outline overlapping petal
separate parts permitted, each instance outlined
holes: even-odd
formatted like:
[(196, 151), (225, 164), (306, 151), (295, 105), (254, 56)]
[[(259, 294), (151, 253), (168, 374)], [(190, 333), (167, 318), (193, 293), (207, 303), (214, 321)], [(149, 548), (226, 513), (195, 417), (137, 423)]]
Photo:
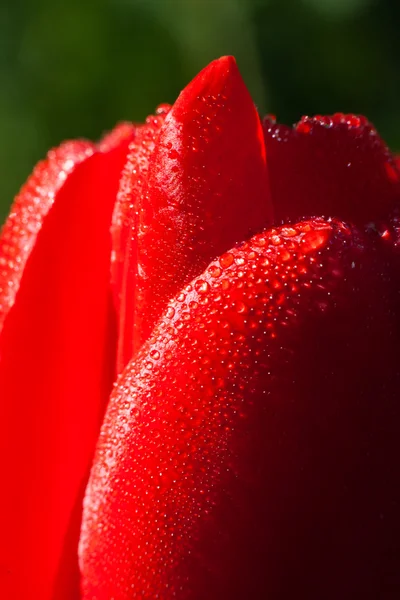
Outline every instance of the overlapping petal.
[(1, 294), (3, 325), (0, 336), (0, 382), (1, 396), (0, 421), (2, 492), (0, 503), (0, 559), (1, 595), (8, 600), (25, 598), (68, 599), (79, 597), (77, 550), (82, 497), (99, 428), (114, 376), (116, 333), (109, 283), (111, 243), (110, 224), (121, 171), (126, 158), (129, 136), (102, 151), (84, 142), (69, 143), (50, 153), (47, 161), (39, 165), (17, 199), (1, 236), (2, 265)]
[[(169, 299), (186, 283), (205, 268), (210, 260), (271, 222), (272, 213), (268, 186), (262, 130), (256, 109), (232, 57), (225, 57), (210, 64), (183, 91), (166, 117), (153, 152), (146, 167), (146, 176), (135, 189), (134, 208), (137, 218), (132, 246), (126, 255), (126, 273), (132, 273), (134, 302), (127, 302), (120, 330), (122, 354), (119, 362), (122, 367), (147, 338)], [(134, 316), (132, 329), (132, 308)]]
[(0, 265), (1, 269), (0, 292), (0, 329), (7, 315), (15, 300), (19, 287), (26, 263), (35, 244), (39, 232), (46, 217), (54, 202), (55, 195), (63, 185), (66, 178), (79, 164), (93, 154), (95, 147), (89, 142), (81, 141), (63, 143), (59, 148), (51, 150), (46, 159), (37, 165), (32, 175), (14, 201), (10, 214), (1, 232), (0, 243)]
[(390, 598), (397, 585), (400, 492), (396, 457), (400, 451), (398, 388), (399, 321), (396, 313), (398, 282), (393, 280), (394, 256), (379, 235), (367, 236), (340, 221), (316, 219), (260, 234), (216, 260), (171, 302), (151, 337), (125, 371), (113, 393), (104, 422), (86, 497), (80, 551), (84, 599), (178, 598), (196, 600), (230, 598)]
[(131, 256), (136, 242), (140, 207), (139, 202), (145, 188), (149, 166), (160, 131), (170, 107), (166, 105), (160, 105), (155, 116), (148, 116), (145, 124), (136, 127), (135, 135), (129, 146), (128, 157), (121, 178), (113, 214), (111, 233), (112, 233), (111, 280), (117, 313), (119, 333), (117, 355), (117, 367), (120, 372), (132, 353), (132, 339), (135, 297), (136, 265)]
[(268, 166), (276, 223), (293, 222), (302, 218), (319, 215), (341, 218), (362, 226), (367, 226), (385, 231), (391, 214), (400, 201), (400, 172), (395, 160), (373, 126), (364, 117), (338, 113), (332, 116), (305, 117), (293, 128), (277, 124), (273, 118), (264, 119), (264, 129), (268, 158)]

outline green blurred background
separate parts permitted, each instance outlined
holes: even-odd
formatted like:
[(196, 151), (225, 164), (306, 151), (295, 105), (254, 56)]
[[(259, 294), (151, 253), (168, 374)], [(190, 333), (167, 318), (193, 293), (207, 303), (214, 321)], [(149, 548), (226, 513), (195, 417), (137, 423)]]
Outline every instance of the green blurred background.
[(188, 81), (212, 59), (223, 54), (235, 54), (244, 77), (260, 110), (276, 113), (280, 121), (292, 124), (303, 114), (328, 113), (338, 111), (363, 113), (370, 117), (393, 150), (400, 150), (400, 0), (96, 0), (90, 3), (79, 0), (57, 3), (52, 0), (1, 0), (0, 14), (0, 222), (5, 215), (12, 199), (38, 159), (44, 156), (48, 148), (67, 138), (84, 137), (96, 139), (120, 120), (142, 121), (160, 102), (172, 102)]

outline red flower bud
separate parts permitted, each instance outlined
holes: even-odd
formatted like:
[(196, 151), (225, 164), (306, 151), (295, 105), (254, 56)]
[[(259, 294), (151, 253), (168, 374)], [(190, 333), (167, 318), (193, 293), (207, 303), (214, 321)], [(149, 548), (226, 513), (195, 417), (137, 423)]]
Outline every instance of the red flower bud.
[(142, 125), (121, 124), (98, 144), (72, 141), (49, 153), (19, 193), (0, 237), (0, 429), (3, 491), (0, 502), (0, 590), (4, 599), (77, 600), (181, 599), (186, 600), (325, 598), (393, 599), (400, 594), (400, 505), (399, 316), (399, 164), (364, 117), (340, 114), (303, 119), (292, 130), (268, 118), (262, 124), (233, 59), (227, 56), (208, 65), (185, 89), (172, 107), (163, 105)]

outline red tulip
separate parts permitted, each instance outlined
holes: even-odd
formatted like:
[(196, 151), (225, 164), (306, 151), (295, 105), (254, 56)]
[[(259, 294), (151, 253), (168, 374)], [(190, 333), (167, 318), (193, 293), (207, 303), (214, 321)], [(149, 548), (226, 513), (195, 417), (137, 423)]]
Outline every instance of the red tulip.
[(48, 154), (17, 197), (0, 239), (0, 362), (2, 471), (0, 567), (1, 597), (7, 600), (250, 599), (395, 599), (400, 594), (400, 425), (399, 236), (400, 168), (366, 118), (347, 115), (305, 118), (292, 130), (269, 119), (262, 124), (232, 57), (209, 64), (184, 90), (172, 108), (163, 106), (141, 126), (122, 125), (97, 145), (73, 141)]

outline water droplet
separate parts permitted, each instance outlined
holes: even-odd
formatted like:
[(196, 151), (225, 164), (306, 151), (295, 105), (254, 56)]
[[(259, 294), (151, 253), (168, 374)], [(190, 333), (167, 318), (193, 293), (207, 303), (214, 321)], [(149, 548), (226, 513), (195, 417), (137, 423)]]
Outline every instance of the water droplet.
[(230, 281), (227, 279), (223, 279), (221, 283), (221, 288), (225, 291), (229, 289), (230, 287)]
[(296, 235), (297, 235), (297, 231), (291, 227), (282, 227), (281, 231), (281, 235), (285, 237), (292, 237)]
[(204, 294), (208, 292), (209, 290), (209, 285), (207, 281), (201, 279), (196, 282), (195, 287), (196, 291), (200, 294)]
[(304, 236), (302, 240), (303, 248), (305, 247), (308, 251), (317, 249), (323, 245), (327, 241), (328, 237), (328, 231), (318, 230), (316, 231), (311, 231)]
[(289, 260), (291, 258), (291, 254), (286, 250), (284, 250), (280, 253), (280, 257), (281, 261), (285, 262)]
[(158, 106), (155, 111), (157, 115), (167, 114), (169, 111), (171, 107), (169, 104), (164, 104), (166, 103), (158, 105)]
[(211, 265), (208, 270), (211, 276), (212, 277), (216, 278), (220, 276), (222, 272), (221, 268), (219, 266), (215, 265)]
[(260, 247), (265, 247), (266, 245), (266, 241), (265, 237), (257, 236), (259, 237), (255, 237), (253, 241), (254, 245)]
[(274, 246), (277, 246), (281, 244), (282, 242), (280, 236), (276, 235), (272, 235), (274, 236), (271, 236), (271, 241)]
[(172, 307), (168, 307), (167, 312), (166, 310), (166, 314), (167, 318), (172, 318), (175, 314), (175, 309)]
[(309, 122), (303, 121), (297, 125), (296, 130), (301, 133), (306, 134), (310, 133), (312, 126)]
[(225, 269), (232, 265), (234, 261), (234, 258), (232, 254), (230, 253), (226, 253), (220, 257), (219, 261), (222, 268)]
[(360, 127), (361, 122), (360, 118), (354, 115), (347, 115), (347, 125), (351, 127)]
[(247, 312), (247, 307), (245, 303), (241, 301), (237, 301), (235, 305), (235, 311), (241, 314)]

